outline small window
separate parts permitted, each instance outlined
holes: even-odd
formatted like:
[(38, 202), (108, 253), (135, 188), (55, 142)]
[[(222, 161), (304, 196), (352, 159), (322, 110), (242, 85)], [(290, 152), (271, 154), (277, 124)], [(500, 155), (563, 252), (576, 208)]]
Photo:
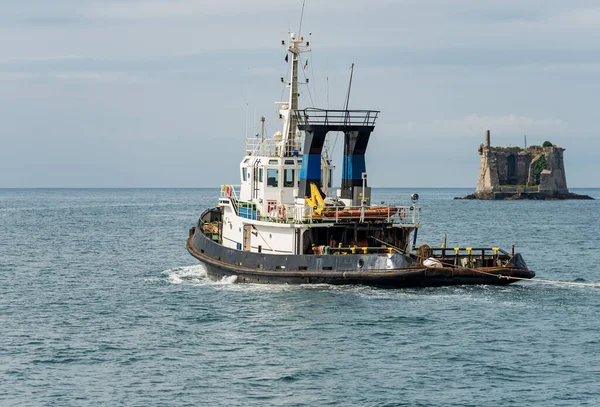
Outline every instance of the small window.
[(258, 177), (259, 179), (258, 180), (259, 182), (263, 182), (263, 168), (260, 168), (259, 170)]
[(333, 171), (334, 170), (330, 169), (328, 171), (328, 188), (332, 188)]
[(284, 164), (287, 165), (294, 165), (294, 160), (285, 160)]
[(284, 187), (294, 187), (294, 169), (285, 169), (284, 172)]
[(242, 162), (244, 163), (248, 163), (250, 159), (251, 158), (247, 158)]
[(275, 159), (270, 159), (268, 163), (270, 165), (277, 165), (279, 164), (279, 160)]
[(270, 187), (278, 187), (278, 169), (267, 169), (267, 186)]
[(246, 167), (245, 166), (242, 170), (242, 177), (243, 181), (246, 181), (248, 177), (248, 171)]

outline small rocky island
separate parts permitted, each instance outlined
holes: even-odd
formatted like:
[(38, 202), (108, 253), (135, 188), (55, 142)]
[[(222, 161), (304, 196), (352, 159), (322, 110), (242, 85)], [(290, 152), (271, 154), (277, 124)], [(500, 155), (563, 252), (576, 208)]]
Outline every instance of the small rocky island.
[(486, 134), (486, 143), (480, 145), (478, 151), (481, 157), (480, 168), (476, 192), (460, 199), (504, 200), (525, 199), (537, 200), (558, 199), (594, 199), (589, 196), (572, 193), (568, 191), (563, 159), (564, 148), (559, 147), (547, 141), (541, 146), (530, 146), (524, 149), (519, 147), (491, 147), (490, 132), (489, 129)]

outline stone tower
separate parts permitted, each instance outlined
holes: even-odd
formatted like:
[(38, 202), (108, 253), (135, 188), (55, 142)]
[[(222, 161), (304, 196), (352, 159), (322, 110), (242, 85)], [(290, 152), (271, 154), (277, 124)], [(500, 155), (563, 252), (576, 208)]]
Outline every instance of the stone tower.
[(567, 186), (563, 157), (564, 148), (559, 147), (545, 141), (544, 146), (533, 146), (523, 149), (519, 147), (492, 147), (489, 129), (486, 133), (485, 144), (481, 144), (478, 149), (480, 156), (480, 167), (476, 191), (466, 198), (483, 199), (567, 199), (590, 198), (585, 196), (569, 193)]

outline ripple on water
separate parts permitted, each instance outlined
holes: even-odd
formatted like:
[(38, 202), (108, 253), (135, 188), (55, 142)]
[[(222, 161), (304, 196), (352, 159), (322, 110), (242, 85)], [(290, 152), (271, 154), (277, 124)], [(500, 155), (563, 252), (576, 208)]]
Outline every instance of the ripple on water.
[[(358, 286), (237, 284), (232, 277), (214, 282), (184, 249), (187, 228), (195, 223), (200, 209), (213, 203), (217, 190), (0, 190), (0, 335), (0, 405), (126, 405), (130, 406), (199, 405), (309, 406), (314, 405), (566, 406), (597, 405), (600, 398), (599, 322), (600, 292), (598, 288), (525, 283), (502, 287), (449, 287), (397, 290)], [(527, 203), (468, 202), (451, 200), (472, 191), (373, 189), (373, 199), (401, 204), (417, 191), (425, 208), (418, 238), (423, 242), (437, 242), (447, 233), (449, 247), (475, 247), (489, 244), (509, 249), (516, 242), (527, 262), (544, 279), (600, 283), (599, 272), (600, 222), (598, 201)]]

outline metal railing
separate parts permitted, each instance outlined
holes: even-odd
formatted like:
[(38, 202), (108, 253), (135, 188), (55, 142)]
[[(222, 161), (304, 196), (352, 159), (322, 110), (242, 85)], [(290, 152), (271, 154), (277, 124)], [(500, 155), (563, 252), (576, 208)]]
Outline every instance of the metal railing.
[[(270, 138), (262, 140), (259, 138), (246, 138), (246, 155), (258, 156), (275, 157), (283, 156), (286, 157), (292, 156), (294, 151), (300, 151), (303, 144), (303, 137), (288, 141), (284, 147), (283, 142)], [(284, 150), (282, 155), (280, 149), (283, 148)]]
[(246, 138), (246, 155), (274, 156), (275, 156), (276, 152), (276, 144), (275, 140), (271, 139), (267, 139), (261, 140), (261, 138), (256, 137), (254, 138)]
[(379, 113), (379, 111), (371, 110), (329, 110), (313, 108), (308, 108), (301, 110), (296, 110), (295, 113), (298, 118), (298, 123), (302, 125), (316, 125), (339, 126), (374, 126)]
[(263, 203), (239, 201), (237, 191), (242, 186), (222, 185), (219, 199), (220, 203), (231, 203), (236, 214), (247, 219), (283, 223), (295, 224), (306, 223), (310, 224), (315, 223), (371, 222), (376, 221), (395, 224), (416, 225), (420, 223), (422, 208), (417, 206), (352, 206), (327, 206), (318, 211), (306, 204), (302, 206), (294, 204), (277, 204), (268, 209)]
[[(448, 247), (438, 247), (434, 248), (429, 248), (433, 258), (441, 261), (446, 265), (465, 267), (501, 266), (507, 263), (514, 254), (514, 246), (511, 253), (500, 248), (494, 247), (458, 247), (454, 248)], [(426, 259), (419, 259), (422, 261)]]
[(259, 220), (263, 220), (282, 223), (306, 223), (310, 224), (315, 223), (370, 222), (376, 221), (397, 224), (415, 225), (420, 223), (421, 213), (421, 207), (409, 206), (371, 207), (325, 207), (319, 215), (316, 210), (308, 205), (300, 206), (293, 204), (287, 205), (279, 205), (271, 211), (263, 216), (259, 216)]

